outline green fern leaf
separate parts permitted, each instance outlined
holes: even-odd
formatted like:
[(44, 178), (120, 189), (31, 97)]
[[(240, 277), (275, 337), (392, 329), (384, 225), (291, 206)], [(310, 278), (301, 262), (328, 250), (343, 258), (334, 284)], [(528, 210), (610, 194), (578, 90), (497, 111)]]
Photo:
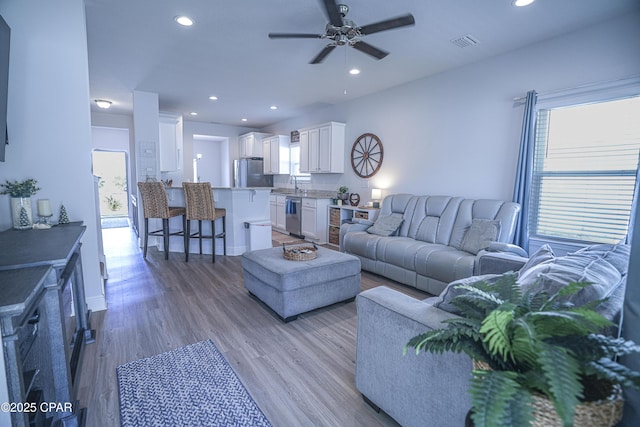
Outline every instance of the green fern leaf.
[(511, 346), (508, 327), (513, 318), (513, 311), (507, 310), (495, 310), (489, 314), (483, 322), (479, 332), (485, 335), (483, 340), (489, 347), (489, 351), (498, 355), (505, 361), (511, 354)]
[[(530, 424), (531, 411), (528, 418), (526, 408), (510, 408), (516, 397), (521, 399), (522, 388), (516, 380), (518, 374), (507, 371), (492, 371), (474, 370), (474, 376), (471, 382), (470, 391), (472, 398), (473, 413), (472, 417), (475, 427), (487, 427), (513, 425), (522, 426)], [(528, 403), (524, 397), (524, 404)], [(507, 420), (511, 423), (507, 425)]]
[(543, 345), (542, 350), (538, 357), (539, 362), (543, 371), (550, 395), (549, 397), (554, 401), (554, 406), (564, 425), (569, 427), (573, 425), (574, 408), (582, 397), (582, 388), (578, 363), (572, 355), (565, 349), (550, 345)]

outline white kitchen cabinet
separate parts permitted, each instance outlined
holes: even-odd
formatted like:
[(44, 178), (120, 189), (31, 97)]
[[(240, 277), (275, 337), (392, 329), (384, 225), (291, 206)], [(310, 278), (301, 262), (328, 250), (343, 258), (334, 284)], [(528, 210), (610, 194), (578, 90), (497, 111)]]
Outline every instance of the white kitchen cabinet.
[(310, 152), (309, 139), (309, 130), (302, 130), (299, 132), (300, 140), (300, 147), (299, 170), (302, 173), (310, 173), (309, 152)]
[(286, 197), (285, 195), (276, 195), (276, 223), (275, 227), (282, 231), (286, 231), (286, 217), (285, 213)]
[(277, 228), (277, 196), (275, 195), (270, 195), (270, 216), (271, 224), (273, 229)]
[(160, 172), (178, 171), (182, 169), (181, 164), (181, 153), (183, 144), (182, 141), (182, 117), (168, 114), (161, 113), (159, 117), (159, 144)]
[(312, 173), (344, 173), (345, 131), (345, 123), (330, 122), (324, 124), (300, 130), (301, 157), (300, 162), (300, 166), (301, 172)]
[(263, 138), (264, 174), (290, 174), (290, 137), (285, 135), (276, 135), (274, 136)]
[(263, 157), (263, 138), (269, 136), (268, 134), (255, 132), (251, 132), (239, 136), (239, 157)]
[(302, 212), (301, 223), (302, 233), (305, 237), (305, 239), (313, 241), (320, 244), (324, 244), (328, 241), (326, 236), (327, 230), (326, 226), (328, 207), (330, 203), (330, 199), (302, 198)]

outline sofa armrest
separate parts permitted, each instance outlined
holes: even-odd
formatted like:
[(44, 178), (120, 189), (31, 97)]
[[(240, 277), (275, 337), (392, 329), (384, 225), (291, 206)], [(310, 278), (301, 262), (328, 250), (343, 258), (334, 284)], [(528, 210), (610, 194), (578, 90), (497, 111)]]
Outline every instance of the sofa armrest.
[(528, 254), (522, 247), (512, 244), (500, 242), (491, 242), (487, 249), (488, 251), (493, 252), (501, 252), (512, 253), (518, 256), (528, 258)]
[(477, 268), (476, 275), (495, 274), (500, 274), (512, 271), (513, 272), (519, 271), (522, 267), (527, 262), (528, 258), (507, 252), (494, 252), (483, 250), (477, 256)]
[(340, 228), (339, 243), (339, 250), (344, 253), (344, 245), (343, 247), (344, 236), (349, 232), (364, 231), (369, 228), (372, 224), (364, 223), (351, 222), (347, 223), (343, 223)]
[(403, 349), (411, 338), (432, 329), (443, 328), (442, 320), (457, 316), (438, 309), (427, 303), (386, 287), (381, 286), (360, 293), (357, 298), (356, 377), (356, 388), (372, 402), (405, 427), (425, 425), (425, 419), (431, 425), (464, 425), (464, 418), (471, 405), (468, 390), (472, 367), (470, 358), (465, 354), (450, 353), (440, 354), (422, 353), (417, 355), (411, 347), (404, 356)]

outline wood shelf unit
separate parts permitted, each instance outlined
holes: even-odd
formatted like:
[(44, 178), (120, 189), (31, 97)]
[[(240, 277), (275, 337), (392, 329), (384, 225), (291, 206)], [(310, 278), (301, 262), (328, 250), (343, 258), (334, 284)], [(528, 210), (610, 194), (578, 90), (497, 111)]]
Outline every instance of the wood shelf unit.
[(328, 244), (335, 246), (339, 245), (340, 226), (344, 223), (349, 222), (353, 222), (354, 219), (361, 219), (374, 222), (379, 212), (379, 208), (366, 207), (360, 206), (338, 205), (328, 205)]

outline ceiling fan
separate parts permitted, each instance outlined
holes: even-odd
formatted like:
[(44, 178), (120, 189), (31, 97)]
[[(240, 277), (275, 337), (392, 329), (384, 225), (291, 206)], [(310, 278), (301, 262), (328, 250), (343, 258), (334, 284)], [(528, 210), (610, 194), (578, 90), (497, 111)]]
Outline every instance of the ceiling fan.
[(337, 4), (335, 0), (322, 0), (330, 22), (326, 25), (325, 34), (295, 33), (269, 33), (268, 37), (272, 39), (287, 38), (311, 38), (328, 39), (332, 41), (309, 63), (314, 64), (320, 63), (338, 46), (348, 45), (379, 60), (387, 56), (389, 53), (361, 40), (363, 36), (400, 27), (414, 25), (415, 21), (413, 16), (409, 14), (377, 22), (360, 27), (346, 17), (349, 10), (348, 6), (344, 4)]

